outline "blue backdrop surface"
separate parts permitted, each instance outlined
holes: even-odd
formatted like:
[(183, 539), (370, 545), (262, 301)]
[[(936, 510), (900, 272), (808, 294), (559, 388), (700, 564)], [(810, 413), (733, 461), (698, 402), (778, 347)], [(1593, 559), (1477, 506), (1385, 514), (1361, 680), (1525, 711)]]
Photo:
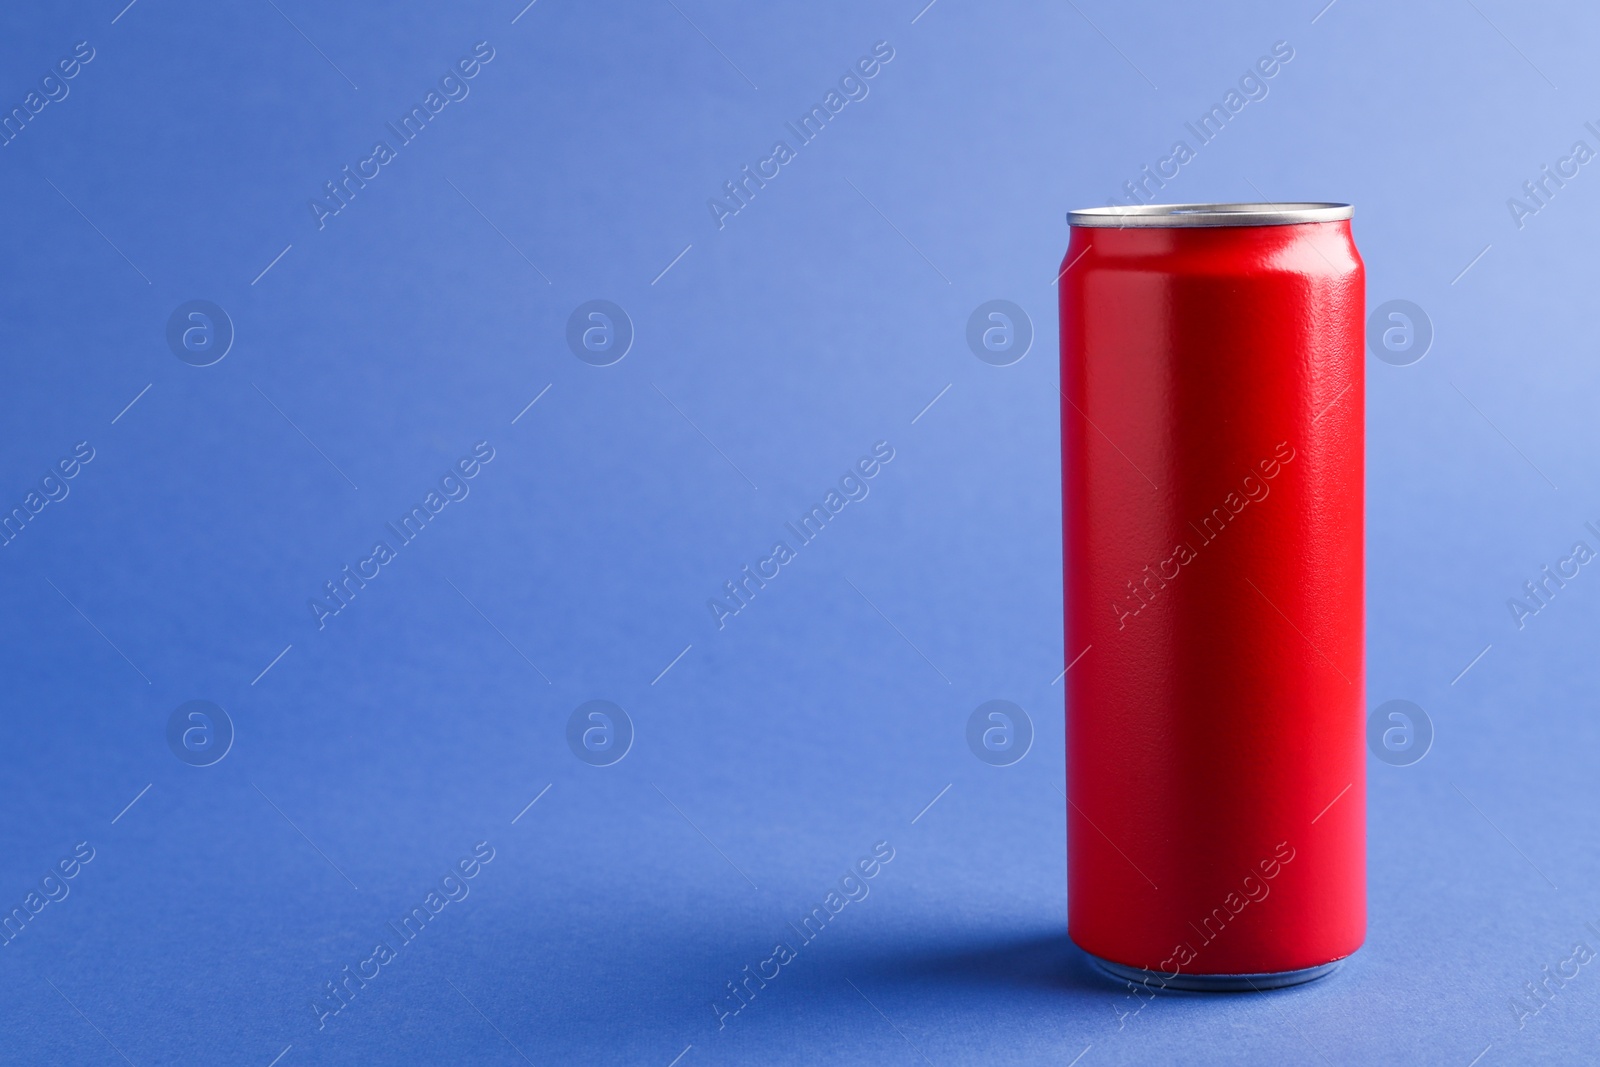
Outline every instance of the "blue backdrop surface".
[[(682, 0), (315, 4), (300, 0), (101, 0), (0, 14), (0, 182), (10, 221), (0, 298), (4, 746), (0, 748), (0, 1015), (6, 1064), (712, 1063), (1532, 1062), (1589, 1057), (1600, 1030), (1597, 669), (1600, 497), (1593, 286), (1600, 114), (1594, 11), (1492, 0), (1178, 5), (937, 1), (764, 5)], [(1432, 725), (1431, 748), (1370, 764), (1370, 929), (1367, 947), (1331, 980), (1262, 997), (1143, 996), (1098, 976), (1066, 940), (1055, 282), (1070, 208), (1106, 203), (1137, 183), (1159, 200), (1349, 200), (1373, 307), (1408, 300), (1369, 360), (1369, 707), (1409, 699)], [(1019, 760), (997, 767), (968, 746), (968, 718), (991, 699), (1015, 703)], [(968, 344), (969, 318), (997, 298), (1022, 310), (999, 354)]]

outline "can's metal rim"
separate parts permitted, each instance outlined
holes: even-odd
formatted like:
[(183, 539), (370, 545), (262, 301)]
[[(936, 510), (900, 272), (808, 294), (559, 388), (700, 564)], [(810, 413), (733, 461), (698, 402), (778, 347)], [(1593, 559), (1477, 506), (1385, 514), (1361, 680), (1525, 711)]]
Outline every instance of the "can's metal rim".
[(1090, 954), (1091, 960), (1104, 971), (1113, 977), (1158, 988), (1197, 992), (1257, 992), (1302, 984), (1327, 976), (1340, 967), (1344, 959), (1291, 971), (1248, 974), (1194, 974), (1182, 973), (1170, 976), (1113, 962)]
[(1296, 202), (1292, 203), (1226, 203), (1148, 204), (1080, 209), (1068, 212), (1069, 224), (1076, 227), (1123, 228), (1182, 228), (1285, 225), (1349, 220), (1353, 214), (1353, 206), (1341, 203)]

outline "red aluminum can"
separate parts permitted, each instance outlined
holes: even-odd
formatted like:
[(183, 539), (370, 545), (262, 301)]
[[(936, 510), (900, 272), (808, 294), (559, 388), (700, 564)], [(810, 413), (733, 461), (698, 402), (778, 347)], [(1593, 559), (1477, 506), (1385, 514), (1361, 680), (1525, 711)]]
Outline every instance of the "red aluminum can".
[(1154, 205), (1075, 211), (1060, 283), (1070, 937), (1110, 972), (1150, 984), (1199, 989), (1267, 988), (1320, 977), (1361, 946), (1365, 932), (1364, 555), (1364, 266), (1352, 239), (1347, 204)]

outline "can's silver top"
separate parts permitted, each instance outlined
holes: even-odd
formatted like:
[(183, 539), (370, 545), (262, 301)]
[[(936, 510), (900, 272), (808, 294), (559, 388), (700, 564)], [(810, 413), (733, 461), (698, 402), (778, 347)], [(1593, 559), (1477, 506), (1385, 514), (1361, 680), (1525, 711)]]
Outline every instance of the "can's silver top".
[(1114, 228), (1168, 228), (1266, 226), (1350, 220), (1353, 213), (1352, 205), (1336, 203), (1296, 202), (1292, 203), (1233, 203), (1155, 204), (1092, 208), (1069, 211), (1068, 220), (1071, 226)]

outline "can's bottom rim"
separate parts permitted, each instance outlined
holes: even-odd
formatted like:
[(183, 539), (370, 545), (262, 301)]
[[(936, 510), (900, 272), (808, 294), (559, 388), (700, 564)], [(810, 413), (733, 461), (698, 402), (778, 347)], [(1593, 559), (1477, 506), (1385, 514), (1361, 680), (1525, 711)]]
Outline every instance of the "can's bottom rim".
[(1116, 963), (1090, 954), (1089, 958), (1101, 969), (1113, 977), (1154, 987), (1199, 992), (1256, 992), (1302, 984), (1327, 976), (1340, 967), (1342, 959), (1319, 965), (1290, 971), (1244, 974), (1193, 974), (1181, 972), (1173, 976)]

